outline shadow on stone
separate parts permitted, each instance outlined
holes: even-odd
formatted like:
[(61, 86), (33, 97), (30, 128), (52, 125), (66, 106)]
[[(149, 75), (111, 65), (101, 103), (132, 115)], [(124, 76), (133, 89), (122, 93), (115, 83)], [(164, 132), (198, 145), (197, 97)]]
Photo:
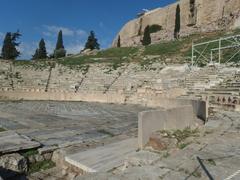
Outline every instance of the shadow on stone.
[(27, 179), (26, 175), (10, 170), (2, 168), (1, 166), (0, 169), (0, 180), (14, 180), (18, 179), (19, 180), (27, 180)]

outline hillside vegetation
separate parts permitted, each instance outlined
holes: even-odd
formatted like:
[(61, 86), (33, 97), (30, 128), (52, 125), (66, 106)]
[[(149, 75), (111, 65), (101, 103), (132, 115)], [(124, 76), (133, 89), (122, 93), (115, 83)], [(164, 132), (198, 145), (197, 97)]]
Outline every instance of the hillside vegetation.
[[(166, 42), (162, 42), (158, 44), (154, 44), (146, 46), (132, 47), (111, 48), (97, 52), (95, 55), (80, 55), (68, 57), (56, 60), (56, 62), (65, 66), (68, 66), (72, 68), (82, 66), (89, 64), (98, 63), (106, 63), (113, 66), (114, 70), (120, 66), (124, 63), (134, 62), (139, 63), (143, 66), (158, 61), (164, 63), (166, 58), (177, 59), (182, 60), (177, 63), (184, 63), (190, 61), (191, 57), (192, 42), (197, 43), (218, 39), (222, 37), (233, 35), (240, 34), (240, 28), (231, 32), (227, 32), (221, 31), (209, 33), (201, 34), (196, 34), (176, 40)], [(15, 61), (15, 64), (18, 65), (31, 66), (43, 68), (49, 65), (42, 60), (37, 62), (37, 66), (35, 62), (25, 61)], [(210, 53), (210, 49), (215, 48), (219, 43), (213, 43), (207, 47), (206, 46), (205, 55)], [(229, 57), (233, 52), (226, 51), (223, 55), (223, 59)], [(231, 61), (239, 61), (239, 54)], [(204, 47), (200, 47), (199, 51), (203, 50)]]

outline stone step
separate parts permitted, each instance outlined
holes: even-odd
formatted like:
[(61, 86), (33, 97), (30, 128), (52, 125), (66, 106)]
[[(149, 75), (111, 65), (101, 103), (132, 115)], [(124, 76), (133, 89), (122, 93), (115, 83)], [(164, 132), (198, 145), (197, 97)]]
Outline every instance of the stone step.
[(137, 148), (137, 140), (136, 138), (132, 138), (115, 143), (109, 144), (108, 145), (85, 151), (70, 155), (65, 156), (65, 161), (74, 166), (86, 172), (106, 172), (117, 167), (121, 166), (126, 158), (128, 156), (136, 152)]

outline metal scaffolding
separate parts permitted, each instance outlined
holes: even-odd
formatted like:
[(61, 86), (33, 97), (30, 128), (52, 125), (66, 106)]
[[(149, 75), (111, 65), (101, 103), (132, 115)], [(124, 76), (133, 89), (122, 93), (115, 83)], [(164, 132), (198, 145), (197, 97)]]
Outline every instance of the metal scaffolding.
[[(220, 63), (218, 64), (230, 62), (233, 58), (240, 54), (240, 35), (235, 35), (233, 36), (225, 37), (215, 40), (199, 43), (196, 44), (192, 43), (192, 55), (191, 62), (192, 66), (194, 66), (199, 64)], [(231, 55), (228, 57), (223, 56), (223, 54), (225, 50), (229, 50), (228, 51)]]

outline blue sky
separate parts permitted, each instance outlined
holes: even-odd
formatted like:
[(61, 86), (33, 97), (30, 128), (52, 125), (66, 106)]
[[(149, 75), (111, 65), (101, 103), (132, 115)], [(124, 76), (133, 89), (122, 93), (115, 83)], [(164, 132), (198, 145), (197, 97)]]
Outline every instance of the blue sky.
[(0, 18), (0, 45), (1, 47), (4, 36), (6, 32), (15, 32), (18, 28), (23, 35), (21, 38), (21, 44), (20, 49), (22, 53), (21, 59), (30, 58), (37, 47), (38, 43), (41, 38), (45, 39), (48, 52), (51, 53), (55, 46), (57, 36), (57, 32), (61, 29), (63, 30), (64, 40), (64, 44), (69, 54), (70, 53), (78, 53), (83, 47), (90, 30), (94, 30), (102, 48), (106, 48), (110, 46), (113, 39), (126, 22), (136, 17), (136, 14), (143, 9), (152, 9), (170, 4), (177, 0), (0, 0), (1, 5)]

